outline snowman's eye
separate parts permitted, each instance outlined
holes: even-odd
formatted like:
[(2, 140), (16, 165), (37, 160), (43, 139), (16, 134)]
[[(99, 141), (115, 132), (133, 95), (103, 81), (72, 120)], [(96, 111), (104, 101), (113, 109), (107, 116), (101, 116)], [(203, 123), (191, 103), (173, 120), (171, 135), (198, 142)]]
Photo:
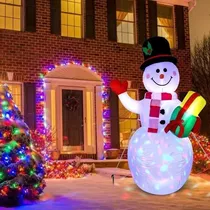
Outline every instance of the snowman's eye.
[(167, 72), (167, 69), (165, 68), (162, 70), (165, 72)]
[(160, 69), (156, 69), (156, 72), (159, 73), (160, 71)]

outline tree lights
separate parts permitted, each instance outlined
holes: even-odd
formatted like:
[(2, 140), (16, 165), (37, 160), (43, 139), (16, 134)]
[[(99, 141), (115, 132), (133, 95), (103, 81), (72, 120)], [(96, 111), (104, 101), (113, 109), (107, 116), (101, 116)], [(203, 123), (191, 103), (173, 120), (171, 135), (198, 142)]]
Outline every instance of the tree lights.
[(28, 127), (23, 120), (23, 119), (19, 110), (13, 101), (12, 97), (6, 84), (5, 85), (0, 86), (0, 156), (0, 204), (5, 205), (19, 204), (24, 198), (29, 199), (36, 199), (43, 190), (45, 186), (45, 183), (43, 179), (44, 175), (44, 171), (42, 159), (38, 153), (32, 149), (32, 139)]

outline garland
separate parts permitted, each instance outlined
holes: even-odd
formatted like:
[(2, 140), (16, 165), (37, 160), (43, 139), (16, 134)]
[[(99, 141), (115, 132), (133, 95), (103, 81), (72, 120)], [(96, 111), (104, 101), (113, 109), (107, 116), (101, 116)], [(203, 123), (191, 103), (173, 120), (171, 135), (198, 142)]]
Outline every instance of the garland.
[(78, 109), (79, 103), (78, 99), (74, 96), (74, 95), (71, 94), (67, 95), (67, 96), (65, 100), (65, 104), (64, 102), (66, 108), (69, 110), (74, 112)]

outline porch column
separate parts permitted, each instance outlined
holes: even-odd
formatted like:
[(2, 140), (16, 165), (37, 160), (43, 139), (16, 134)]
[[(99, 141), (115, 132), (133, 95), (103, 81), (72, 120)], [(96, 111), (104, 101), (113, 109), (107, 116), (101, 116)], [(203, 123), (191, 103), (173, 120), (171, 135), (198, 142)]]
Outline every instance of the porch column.
[(46, 127), (51, 127), (51, 84), (46, 82), (45, 83), (45, 90), (44, 88), (45, 94), (45, 117)]
[(89, 154), (95, 154), (96, 152), (96, 139), (95, 124), (96, 126), (95, 117), (95, 110), (94, 112), (95, 106), (94, 90), (94, 86), (90, 86), (86, 87), (86, 102), (84, 103), (86, 107), (85, 106), (86, 112), (86, 117), (85, 115), (86, 121), (85, 119), (86, 132), (86, 136), (85, 151)]
[(97, 138), (96, 136), (97, 144), (97, 159), (103, 159), (104, 155), (104, 146), (102, 130), (103, 121), (102, 114), (102, 101), (101, 90), (101, 86), (96, 86), (96, 130)]
[(51, 134), (53, 138), (53, 141), (51, 146), (50, 149), (56, 149), (57, 145), (57, 143), (58, 142), (54, 141), (57, 137), (56, 127), (55, 110), (55, 87), (49, 82), (45, 82), (45, 111), (46, 125), (48, 129), (50, 129)]

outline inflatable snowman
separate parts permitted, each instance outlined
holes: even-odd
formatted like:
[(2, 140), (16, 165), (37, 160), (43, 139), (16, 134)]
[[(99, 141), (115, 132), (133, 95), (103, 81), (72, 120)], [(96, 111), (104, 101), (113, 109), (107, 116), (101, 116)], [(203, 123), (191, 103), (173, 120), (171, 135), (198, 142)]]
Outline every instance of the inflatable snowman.
[(180, 78), (178, 69), (176, 65), (177, 59), (171, 55), (171, 53), (168, 41), (162, 37), (152, 37), (143, 43), (143, 52), (145, 61), (140, 67), (143, 72), (143, 83), (147, 91), (143, 100), (137, 101), (131, 98), (127, 93), (127, 82), (122, 83), (117, 80), (112, 81), (110, 85), (112, 90), (117, 93), (121, 102), (125, 108), (132, 112), (140, 115), (141, 127), (133, 135), (130, 140), (128, 148), (128, 161), (130, 170), (135, 183), (144, 191), (152, 194), (161, 195), (170, 194), (179, 190), (186, 182), (190, 174), (193, 161), (193, 151), (191, 143), (188, 137), (180, 138), (171, 131), (165, 133), (165, 127), (170, 123), (170, 119), (174, 110), (181, 105), (181, 101), (179, 101), (175, 92), (179, 84)]

